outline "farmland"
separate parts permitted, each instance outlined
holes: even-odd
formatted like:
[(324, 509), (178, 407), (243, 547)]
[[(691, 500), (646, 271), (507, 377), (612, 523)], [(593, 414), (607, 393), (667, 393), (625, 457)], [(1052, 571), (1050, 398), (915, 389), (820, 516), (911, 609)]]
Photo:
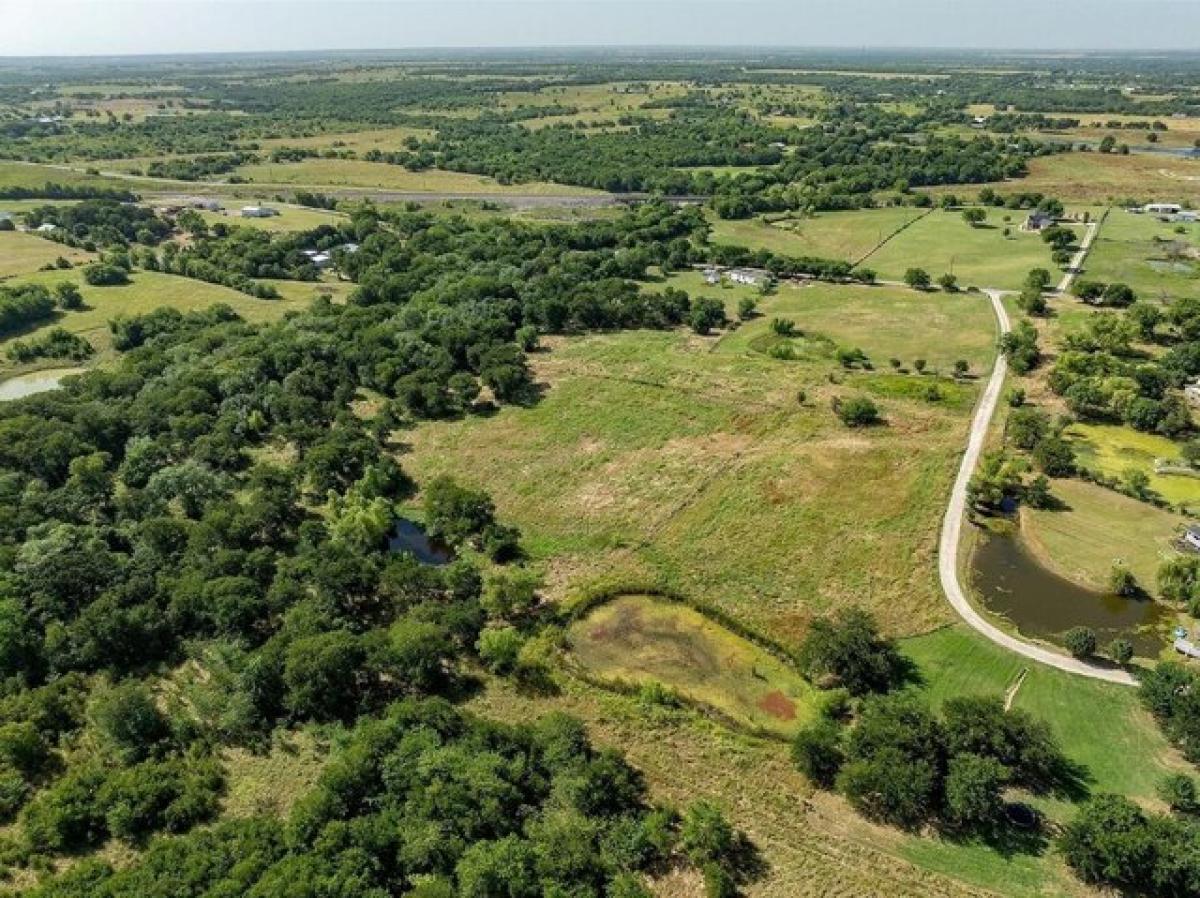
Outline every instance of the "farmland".
[[(19, 230), (0, 232), (0, 284), (10, 307), (0, 377), (78, 365), (88, 370), (66, 388), (0, 407), (0, 677), (0, 811), (8, 892), (46, 878), (67, 898), (76, 866), (92, 889), (125, 898), (121, 877), (179, 864), (209, 877), (217, 851), (263, 861), (210, 891), (299, 893), (316, 881), (351, 894), (492, 894), (465, 885), (503, 845), (503, 885), (527, 864), (540, 878), (521, 894), (639, 895), (691, 898), (704, 894), (770, 896), (1098, 897), (1056, 837), (1107, 791), (1164, 816), (1163, 776), (1193, 771), (1129, 688), (1032, 664), (960, 624), (938, 578), (938, 534), (975, 407), (1000, 347), (987, 287), (1012, 291), (1004, 305), (1041, 336), (1023, 374), (1014, 342), (1001, 416), (987, 444), (1012, 463), (995, 495), (972, 483), (970, 521), (1019, 533), (1039, 563), (1088, 589), (1104, 589), (1118, 559), (1148, 593), (1200, 500), (1200, 479), (1154, 469), (1200, 450), (1181, 388), (1200, 371), (1193, 339), (1197, 229), (1122, 212), (1124, 200), (1200, 202), (1200, 167), (1179, 155), (1064, 151), (1062, 139), (1099, 139), (1097, 120), (1167, 119), (1164, 146), (1186, 146), (1196, 91), (1167, 84), (1174, 59), (931, 59), (649, 52), (603, 54), (350, 56), (104, 63), (61, 73), (45, 60), (0, 69), (0, 204)], [(885, 815), (844, 776), (821, 777), (789, 743), (800, 730), (834, 726), (838, 764), (862, 776), (859, 739), (888, 689), (942, 715), (960, 696), (997, 696), (1046, 725), (1066, 760), (1051, 786), (998, 774), (985, 827), (952, 816), (949, 736), (929, 766), (928, 808), (907, 824)], [(1062, 277), (1066, 256), (1020, 223), (1042, 209), (1071, 229), (1108, 211), (1083, 277), (1127, 284), (1167, 317), (1103, 331), (1146, 311), (1021, 290), (1032, 268)], [(679, 839), (705, 814), (721, 813), (748, 840), (746, 868), (702, 863)], [(850, 635), (853, 661), (884, 664), (892, 644), (904, 659), (885, 684), (812, 658)], [(446, 563), (420, 563), (393, 549), (397, 515), (419, 523)], [(4, 753), (32, 727), (48, 765), (26, 769)], [(62, 244), (35, 235), (44, 204), (61, 205)], [(1084, 127), (1052, 135), (1035, 123), (1040, 112), (1084, 117)], [(901, 285), (910, 268), (959, 281), (920, 290)], [(153, 726), (133, 736), (112, 722), (131, 707)], [(564, 844), (591, 867), (550, 869)], [(1044, 826), (1015, 825), (1014, 803), (1037, 809)], [(237, 207), (256, 200), (282, 212), (243, 220)], [(1005, 131), (970, 118), (1013, 113)], [(861, 609), (870, 638), (844, 621)], [(238, 314), (177, 316), (222, 305)], [(228, 207), (196, 212), (198, 195)], [(1166, 614), (1187, 624), (1186, 599)]]

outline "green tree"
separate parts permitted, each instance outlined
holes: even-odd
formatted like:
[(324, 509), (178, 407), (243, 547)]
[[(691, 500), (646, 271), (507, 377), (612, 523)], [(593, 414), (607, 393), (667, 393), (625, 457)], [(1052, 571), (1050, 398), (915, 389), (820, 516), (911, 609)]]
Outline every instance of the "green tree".
[(1069, 629), (1064, 635), (1064, 644), (1070, 653), (1076, 658), (1085, 659), (1094, 655), (1097, 648), (1097, 637), (1095, 632), (1090, 628), (1083, 626), (1079, 626)]
[(945, 797), (945, 814), (951, 824), (960, 829), (981, 829), (992, 825), (999, 820), (1003, 806), (1002, 792), (1008, 777), (1008, 770), (1001, 764), (992, 758), (967, 753), (956, 755), (950, 759), (944, 787)]
[(841, 728), (836, 721), (823, 717), (816, 722), (797, 731), (792, 744), (792, 757), (801, 772), (820, 787), (828, 789), (832, 787), (843, 762), (844, 758), (841, 746)]
[(146, 685), (136, 680), (129, 680), (102, 690), (95, 697), (89, 710), (90, 719), (106, 746), (118, 757), (128, 764), (143, 760), (157, 752), (170, 735), (170, 728), (166, 717), (159, 709), (152, 694)]
[(927, 271), (921, 268), (912, 267), (906, 270), (903, 278), (905, 283), (911, 288), (919, 290), (927, 290), (932, 284), (931, 278)]
[(801, 644), (799, 655), (802, 667), (813, 678), (828, 677), (855, 695), (864, 695), (873, 692), (885, 692), (901, 683), (907, 672), (907, 666), (893, 641), (882, 636), (871, 613), (852, 606), (838, 611), (830, 618), (820, 618), (813, 621)]

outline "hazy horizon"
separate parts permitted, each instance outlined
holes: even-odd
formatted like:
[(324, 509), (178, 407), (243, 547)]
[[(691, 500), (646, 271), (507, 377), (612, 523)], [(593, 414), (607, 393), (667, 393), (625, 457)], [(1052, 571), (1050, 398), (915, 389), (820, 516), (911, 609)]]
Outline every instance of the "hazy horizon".
[(166, 55), (215, 53), (606, 48), (716, 48), (1057, 51), (1195, 51), (1200, 30), (1200, 0), (1015, 0), (1003, 4), (986, 0), (795, 0), (644, 0), (323, 0), (5, 0), (0, 57)]

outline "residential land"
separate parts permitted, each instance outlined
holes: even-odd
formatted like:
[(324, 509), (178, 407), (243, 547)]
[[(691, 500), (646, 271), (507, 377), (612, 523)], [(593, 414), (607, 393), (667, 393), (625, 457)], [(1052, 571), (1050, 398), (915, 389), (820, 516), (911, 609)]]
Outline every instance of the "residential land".
[(1098, 471), (1106, 476), (1120, 478), (1129, 469), (1141, 471), (1148, 476), (1150, 488), (1172, 504), (1200, 504), (1200, 478), (1181, 474), (1160, 474), (1155, 471), (1155, 461), (1162, 460), (1186, 467), (1181, 461), (1179, 444), (1163, 436), (1135, 431), (1131, 428), (1117, 425), (1075, 423), (1066, 429), (1064, 434), (1073, 447), (1081, 465)]
[(910, 207), (889, 207), (881, 209), (820, 213), (811, 218), (754, 219), (750, 220), (714, 220), (712, 237), (715, 242), (744, 246), (754, 249), (765, 249), (785, 255), (836, 258), (856, 262), (865, 257), (902, 228), (926, 214), (923, 210)]
[(1129, 569), (1143, 589), (1152, 594), (1157, 593), (1156, 574), (1163, 560), (1176, 554), (1175, 546), (1187, 521), (1184, 517), (1087, 482), (1071, 479), (1054, 480), (1052, 493), (1062, 506), (1049, 509), (1022, 509), (1021, 536), (1041, 563), (1063, 576), (1093, 590), (1107, 590), (1109, 574), (1114, 564), (1120, 563)]
[(1105, 221), (1087, 263), (1086, 278), (1107, 283), (1118, 282), (1128, 284), (1144, 299), (1167, 299), (1185, 296), (1200, 297), (1200, 224), (1165, 222), (1153, 215), (1114, 210)]
[[(964, 221), (959, 210), (938, 211), (916, 221), (863, 260), (861, 264), (876, 271), (881, 278), (899, 281), (910, 267), (922, 267), (935, 279), (945, 272), (956, 275), (960, 285), (1018, 290), (1031, 268), (1053, 268), (1050, 249), (1037, 234), (1020, 231), (1023, 213), (989, 209), (987, 223), (975, 228)], [(1012, 219), (1004, 223), (1005, 215)]]

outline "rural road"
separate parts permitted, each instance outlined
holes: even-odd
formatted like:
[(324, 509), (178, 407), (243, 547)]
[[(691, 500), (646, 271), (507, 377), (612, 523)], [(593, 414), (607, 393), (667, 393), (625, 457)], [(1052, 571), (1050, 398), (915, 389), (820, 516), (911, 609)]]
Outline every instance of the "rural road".
[[(1100, 666), (1064, 655), (1042, 646), (1027, 642), (1000, 629), (984, 618), (969, 601), (959, 579), (958, 568), (959, 549), (967, 504), (967, 487), (983, 450), (988, 430), (1002, 391), (1007, 371), (1007, 363), (1003, 354), (999, 354), (972, 421), (968, 443), (956, 477), (942, 528), (938, 554), (940, 582), (949, 602), (962, 619), (976, 631), (994, 643), (1026, 658), (1067, 672), (1126, 686), (1136, 686), (1136, 680), (1125, 670)], [(1092, 223), (1058, 290), (1065, 292), (1082, 266), (1098, 230), (1098, 223)], [(985, 290), (991, 303), (1001, 334), (1009, 332), (1011, 325), (1002, 301), (1003, 291)]]

